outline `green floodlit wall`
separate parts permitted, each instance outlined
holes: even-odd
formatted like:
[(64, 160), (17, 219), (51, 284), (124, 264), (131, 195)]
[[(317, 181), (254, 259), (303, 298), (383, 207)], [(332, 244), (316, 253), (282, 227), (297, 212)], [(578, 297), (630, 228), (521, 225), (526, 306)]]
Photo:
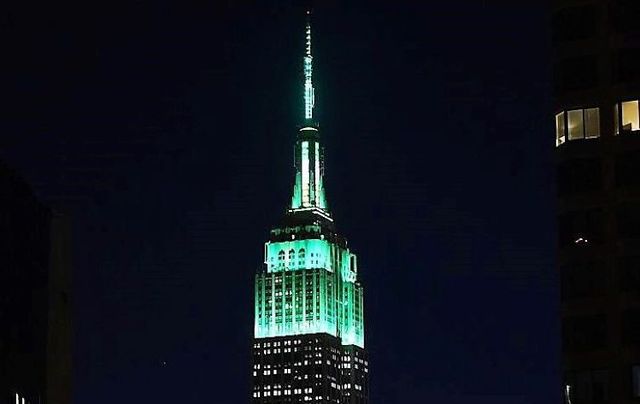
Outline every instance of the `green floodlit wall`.
[[(326, 212), (327, 206), (323, 177), (324, 166), (323, 159), (323, 150), (318, 140), (298, 140), (294, 149), (295, 174), (293, 192), (290, 209), (300, 209), (316, 207)], [(317, 136), (318, 130), (313, 127), (305, 127), (300, 130), (302, 136)]]
[(363, 288), (357, 281), (357, 263), (355, 255), (347, 249), (323, 239), (303, 239), (280, 242), (270, 242), (265, 244), (265, 258), (266, 272), (258, 273), (255, 283), (255, 337), (259, 338), (324, 332), (341, 338), (344, 345), (356, 345), (364, 349)]
[(267, 268), (267, 272), (291, 271), (308, 269), (313, 268), (323, 268), (328, 271), (340, 273), (344, 282), (355, 282), (357, 275), (357, 263), (356, 256), (347, 249), (323, 239), (306, 239), (296, 240), (280, 242), (269, 242), (265, 243), (265, 258), (264, 262)]

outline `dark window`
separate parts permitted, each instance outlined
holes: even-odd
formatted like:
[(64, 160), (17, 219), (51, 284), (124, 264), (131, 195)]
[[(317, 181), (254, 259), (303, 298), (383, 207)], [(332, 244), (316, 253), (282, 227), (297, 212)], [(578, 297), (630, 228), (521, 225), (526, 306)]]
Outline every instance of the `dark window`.
[(570, 387), (569, 394), (571, 404), (603, 403), (609, 401), (609, 372), (606, 370), (583, 370), (574, 372), (570, 372), (565, 376), (566, 384)]
[(558, 242), (560, 247), (567, 247), (571, 245), (577, 245), (582, 246), (590, 244), (597, 244), (601, 243), (604, 237), (603, 214), (602, 209), (594, 209), (586, 211), (574, 211), (563, 214), (558, 217)]
[(598, 191), (602, 189), (602, 169), (601, 161), (597, 159), (574, 159), (563, 163), (558, 166), (557, 177), (558, 195), (562, 197), (577, 194), (588, 192)]
[(632, 367), (632, 389), (633, 397), (636, 398), (640, 398), (640, 365), (635, 365), (633, 366)]
[(558, 42), (583, 39), (594, 36), (596, 32), (596, 9), (592, 4), (587, 6), (573, 7), (560, 10), (554, 14), (552, 21), (552, 36), (554, 41)]
[(590, 351), (604, 348), (607, 342), (606, 319), (605, 315), (592, 315), (590, 316), (579, 316), (564, 318), (562, 326), (562, 334), (563, 350), (570, 352), (575, 352)]
[(640, 310), (635, 309), (633, 310), (628, 310), (624, 311), (623, 315), (622, 324), (622, 339), (625, 344), (630, 345), (640, 345)]
[(625, 292), (634, 293), (640, 295), (640, 256), (626, 256), (617, 258), (616, 266), (620, 290)]
[[(614, 78), (616, 82), (640, 81), (640, 49), (634, 48), (628, 48), (619, 50), (616, 56), (616, 61), (615, 74)], [(640, 25), (640, 20), (638, 20), (636, 24)]]
[(610, 19), (609, 23), (613, 32), (619, 33), (640, 32), (640, 2), (637, 0), (611, 0), (609, 12)]
[(640, 188), (640, 153), (628, 153), (616, 156), (615, 167), (615, 176), (616, 186), (619, 188), (623, 188), (636, 189)]
[(619, 206), (616, 213), (618, 233), (619, 236), (623, 238), (640, 238), (640, 204), (625, 204)]
[(568, 58), (563, 60), (556, 64), (554, 70), (554, 88), (556, 92), (587, 89), (594, 87), (598, 84), (598, 69), (597, 58), (592, 55)]
[(603, 266), (601, 261), (580, 260), (564, 267), (561, 270), (561, 293), (563, 301), (574, 299), (594, 297), (602, 296), (604, 292), (606, 279)]

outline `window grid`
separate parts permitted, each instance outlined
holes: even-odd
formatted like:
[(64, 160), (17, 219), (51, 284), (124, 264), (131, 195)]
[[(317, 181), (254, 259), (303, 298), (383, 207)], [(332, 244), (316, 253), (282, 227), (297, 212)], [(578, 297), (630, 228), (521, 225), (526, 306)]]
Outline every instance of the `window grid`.
[(556, 146), (563, 144), (568, 140), (587, 139), (596, 138), (600, 136), (600, 127), (599, 108), (593, 108), (577, 109), (562, 111), (555, 115), (556, 137)]

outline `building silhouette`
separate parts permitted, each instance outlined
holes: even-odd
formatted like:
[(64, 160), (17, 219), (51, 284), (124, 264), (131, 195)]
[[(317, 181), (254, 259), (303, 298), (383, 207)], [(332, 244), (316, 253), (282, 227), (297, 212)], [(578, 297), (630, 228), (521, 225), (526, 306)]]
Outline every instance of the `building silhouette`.
[(291, 203), (280, 225), (272, 229), (264, 250), (264, 264), (255, 277), (255, 312), (253, 358), (252, 403), (368, 403), (368, 360), (364, 342), (363, 289), (358, 278), (358, 264), (356, 255), (349, 249), (345, 238), (338, 234), (327, 204), (324, 186), (324, 159), (319, 126), (313, 118), (314, 94), (312, 78), (311, 28), (307, 12), (306, 43), (304, 62), (304, 120), (298, 132), (294, 152), (295, 176)]
[(70, 241), (70, 225), (67, 217), (45, 206), (36, 199), (26, 183), (13, 171), (0, 162), (0, 404), (71, 404), (71, 357), (71, 316), (69, 299), (71, 276)]
[(565, 401), (572, 404), (591, 403), (634, 403), (640, 400), (640, 50), (640, 0), (554, 0), (552, 13), (554, 106), (555, 110), (556, 141), (558, 254), (557, 261), (561, 280), (562, 362)]

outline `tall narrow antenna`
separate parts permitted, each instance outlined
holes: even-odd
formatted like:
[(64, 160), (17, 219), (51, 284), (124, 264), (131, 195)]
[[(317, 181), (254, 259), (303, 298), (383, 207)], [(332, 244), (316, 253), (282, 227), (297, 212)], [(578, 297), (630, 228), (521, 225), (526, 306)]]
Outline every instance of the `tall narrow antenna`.
[(307, 14), (306, 31), (306, 43), (304, 61), (304, 76), (305, 80), (304, 87), (305, 116), (305, 120), (308, 121), (313, 119), (314, 96), (314, 89), (312, 83), (312, 65), (311, 42), (311, 11), (307, 9), (306, 16)]

